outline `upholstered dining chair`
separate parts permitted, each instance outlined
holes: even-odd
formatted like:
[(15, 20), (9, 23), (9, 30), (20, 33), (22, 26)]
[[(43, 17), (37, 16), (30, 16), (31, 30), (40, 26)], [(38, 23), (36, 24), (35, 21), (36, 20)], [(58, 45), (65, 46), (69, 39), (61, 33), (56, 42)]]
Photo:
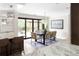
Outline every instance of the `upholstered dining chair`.
[(50, 39), (53, 39), (53, 41), (56, 41), (56, 36), (57, 32), (56, 31), (52, 31), (50, 35)]
[(51, 32), (49, 31), (47, 31), (45, 35), (45, 42), (47, 46), (48, 44), (49, 41), (50, 43), (50, 38)]
[(31, 33), (31, 39), (32, 37), (31, 42), (32, 45), (32, 40), (34, 40), (35, 42), (35, 46), (37, 42), (37, 38), (36, 33), (32, 32)]
[(51, 32), (47, 31), (45, 35), (45, 39), (49, 39), (51, 34)]
[(53, 40), (51, 41), (56, 41), (56, 31), (47, 31), (45, 35), (45, 39), (47, 42), (47, 40), (49, 41)]

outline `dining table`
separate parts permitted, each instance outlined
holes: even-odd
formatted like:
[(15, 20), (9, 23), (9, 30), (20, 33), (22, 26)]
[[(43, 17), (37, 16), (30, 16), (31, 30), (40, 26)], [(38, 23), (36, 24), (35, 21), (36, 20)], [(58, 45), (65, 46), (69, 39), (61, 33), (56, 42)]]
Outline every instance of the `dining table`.
[(43, 37), (42, 42), (37, 42), (42, 44), (45, 45), (45, 33), (43, 31), (39, 31), (35, 33), (37, 34), (36, 35), (41, 37), (42, 36)]

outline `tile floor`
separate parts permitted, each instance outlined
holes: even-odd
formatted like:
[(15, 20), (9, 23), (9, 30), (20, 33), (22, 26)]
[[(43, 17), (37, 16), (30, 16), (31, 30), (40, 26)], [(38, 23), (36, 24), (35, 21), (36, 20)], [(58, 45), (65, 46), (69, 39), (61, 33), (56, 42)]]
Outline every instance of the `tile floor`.
[(45, 46), (39, 43), (35, 44), (37, 45), (35, 47), (34, 41), (31, 45), (31, 41), (29, 38), (28, 40), (24, 40), (24, 53), (21, 54), (21, 56), (79, 56), (79, 46), (70, 44), (71, 43), (68, 43), (64, 40), (60, 39), (62, 40), (57, 40), (56, 42), (52, 42), (52, 44), (50, 44), (47, 46)]

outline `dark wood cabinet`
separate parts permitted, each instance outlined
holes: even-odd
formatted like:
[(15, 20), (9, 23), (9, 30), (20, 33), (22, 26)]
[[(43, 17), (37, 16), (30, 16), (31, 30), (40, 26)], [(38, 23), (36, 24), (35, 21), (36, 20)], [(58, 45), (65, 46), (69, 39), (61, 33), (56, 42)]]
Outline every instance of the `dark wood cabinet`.
[(21, 52), (20, 53), (24, 50), (24, 43), (23, 39), (24, 41), (23, 37), (15, 37), (11, 39), (11, 54), (13, 54), (17, 52)]
[(0, 56), (4, 56), (9, 55), (9, 52), (7, 51), (11, 51), (7, 48), (10, 48), (10, 43), (8, 39), (1, 39), (0, 42)]
[(71, 43), (77, 45), (79, 45), (79, 3), (71, 3)]
[(20, 52), (21, 53), (24, 49), (24, 41), (23, 37), (13, 37), (15, 38), (7, 39), (0, 39), (0, 56), (7, 56), (15, 54), (16, 52)]

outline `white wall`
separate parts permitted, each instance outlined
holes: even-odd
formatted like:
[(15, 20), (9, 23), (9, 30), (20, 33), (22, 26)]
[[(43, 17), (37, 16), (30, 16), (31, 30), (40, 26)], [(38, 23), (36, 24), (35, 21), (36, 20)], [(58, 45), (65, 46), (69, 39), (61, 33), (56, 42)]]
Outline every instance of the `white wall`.
[[(62, 39), (70, 39), (70, 15), (68, 14), (59, 14), (61, 15), (55, 14), (57, 15), (51, 15), (54, 17), (50, 17), (49, 24), (49, 30), (52, 31), (57, 31), (57, 36), (56, 34), (57, 38)], [(63, 26), (64, 24), (63, 28), (64, 27), (63, 29), (52, 29), (51, 26), (51, 20), (58, 20), (59, 19), (63, 19), (64, 21)]]

